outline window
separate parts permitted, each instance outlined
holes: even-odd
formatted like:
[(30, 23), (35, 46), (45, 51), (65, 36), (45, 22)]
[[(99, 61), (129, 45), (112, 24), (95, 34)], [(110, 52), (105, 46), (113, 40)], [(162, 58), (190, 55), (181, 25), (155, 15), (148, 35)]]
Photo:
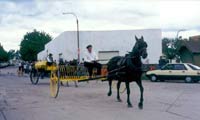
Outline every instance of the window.
[(116, 56), (119, 56), (119, 51), (99, 51), (98, 55), (100, 62), (100, 63), (104, 64), (108, 62), (108, 59), (109, 61), (112, 57)]
[(187, 70), (184, 64), (168, 64), (161, 69), (163, 70)]
[(196, 70), (200, 70), (200, 67), (196, 66), (197, 65), (187, 64), (191, 69)]
[(186, 70), (186, 68), (184, 64), (174, 64), (174, 70)]

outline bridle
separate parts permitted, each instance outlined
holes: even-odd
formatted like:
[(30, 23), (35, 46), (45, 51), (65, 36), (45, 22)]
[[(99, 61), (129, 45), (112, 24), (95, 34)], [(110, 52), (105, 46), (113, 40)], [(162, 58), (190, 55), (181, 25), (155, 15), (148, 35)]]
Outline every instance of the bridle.
[(145, 47), (140, 50), (139, 51), (139, 52), (142, 56), (143, 52), (144, 52), (148, 49)]
[[(140, 57), (143, 53), (144, 52), (147, 50), (147, 47), (143, 47), (142, 49), (138, 50), (139, 55)], [(125, 59), (133, 59), (139, 56), (134, 55), (130, 57), (130, 56), (125, 56)], [(131, 54), (135, 54), (133, 52), (129, 52), (129, 55)]]

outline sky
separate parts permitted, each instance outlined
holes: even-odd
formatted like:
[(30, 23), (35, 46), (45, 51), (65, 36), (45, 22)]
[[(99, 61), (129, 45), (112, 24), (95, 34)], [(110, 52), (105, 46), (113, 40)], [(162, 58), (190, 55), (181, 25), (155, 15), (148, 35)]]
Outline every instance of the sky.
[(78, 18), (79, 22), (79, 30), (121, 30), (148, 29), (162, 29), (162, 37), (175, 38), (178, 30), (184, 29), (186, 31), (182, 31), (178, 34), (184, 38), (195, 35), (200, 35), (200, 6), (200, 1), (196, 0), (0, 0), (0, 42), (6, 50), (15, 49), (15, 50), (19, 49), (19, 45), (23, 37), (23, 35), (36, 29), (40, 31), (44, 31), (50, 34), (54, 38), (64, 31), (69, 31), (76, 30), (76, 20), (74, 16), (70, 14), (63, 14), (64, 12), (67, 13), (72, 12), (76, 14)]

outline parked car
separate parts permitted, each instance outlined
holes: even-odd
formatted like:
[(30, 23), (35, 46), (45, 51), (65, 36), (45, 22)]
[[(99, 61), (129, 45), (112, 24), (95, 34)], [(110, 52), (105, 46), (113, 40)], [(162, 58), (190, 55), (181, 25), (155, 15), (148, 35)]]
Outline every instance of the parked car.
[(0, 60), (0, 68), (8, 67), (9, 65), (9, 63), (7, 62), (1, 62)]
[(167, 64), (160, 69), (161, 70), (156, 70), (148, 71), (146, 74), (147, 77), (153, 82), (155, 82), (159, 80), (161, 81), (168, 80), (183, 80), (188, 83), (195, 82), (196, 82), (200, 81), (200, 67), (189, 63), (180, 63), (176, 64)]

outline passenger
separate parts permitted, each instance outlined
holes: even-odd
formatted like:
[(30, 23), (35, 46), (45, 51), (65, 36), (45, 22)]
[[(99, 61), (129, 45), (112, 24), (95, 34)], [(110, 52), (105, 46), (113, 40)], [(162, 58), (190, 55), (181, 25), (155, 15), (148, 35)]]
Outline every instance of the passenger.
[(61, 52), (59, 55), (59, 65), (64, 65), (64, 62), (63, 57)]
[(50, 53), (47, 57), (47, 65), (50, 66), (53, 64), (53, 55)]
[(93, 68), (97, 68), (97, 75), (101, 75), (101, 69), (102, 65), (96, 61), (98, 61), (98, 58), (96, 54), (94, 54), (96, 53), (92, 51), (92, 45), (89, 45), (85, 48), (87, 48), (87, 50), (84, 57), (84, 66), (87, 67), (89, 74), (90, 78), (92, 76)]

